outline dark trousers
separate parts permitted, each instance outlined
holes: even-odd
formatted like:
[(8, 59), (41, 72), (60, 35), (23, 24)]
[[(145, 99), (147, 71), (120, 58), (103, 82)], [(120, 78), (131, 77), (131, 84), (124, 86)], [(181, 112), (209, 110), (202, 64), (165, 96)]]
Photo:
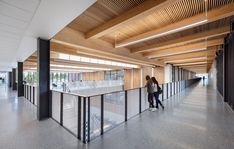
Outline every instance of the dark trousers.
[(159, 103), (162, 108), (163, 106), (163, 105), (159, 99), (159, 93), (158, 92), (154, 92), (154, 94), (153, 94), (155, 98), (156, 102), (156, 108), (158, 108), (158, 105)]
[(152, 93), (148, 93), (148, 96), (149, 108), (153, 108), (154, 106), (153, 98), (154, 94)]

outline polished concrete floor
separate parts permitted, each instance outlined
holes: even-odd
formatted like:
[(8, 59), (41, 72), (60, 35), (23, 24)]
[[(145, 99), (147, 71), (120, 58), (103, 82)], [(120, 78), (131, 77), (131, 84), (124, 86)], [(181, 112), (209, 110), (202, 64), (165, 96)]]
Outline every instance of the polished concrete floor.
[(155, 112), (151, 112), (147, 111), (112, 130), (100, 137), (94, 140), (89, 145), (84, 145), (55, 122), (50, 119), (39, 122), (36, 119), (36, 107), (22, 98), (17, 98), (15, 92), (9, 92), (7, 88), (8, 87), (0, 86), (0, 149), (75, 149), (79, 148), (102, 149), (186, 149), (234, 149), (234, 113), (222, 100), (219, 94), (210, 86), (204, 86), (200, 83), (169, 99), (164, 102), (165, 106), (165, 110), (159, 110)]

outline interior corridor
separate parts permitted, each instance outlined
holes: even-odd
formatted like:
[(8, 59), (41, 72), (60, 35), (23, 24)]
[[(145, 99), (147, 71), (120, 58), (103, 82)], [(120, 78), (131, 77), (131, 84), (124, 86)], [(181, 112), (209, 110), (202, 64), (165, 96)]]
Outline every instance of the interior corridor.
[(229, 149), (234, 148), (234, 126), (234, 114), (227, 104), (223, 102), (220, 95), (210, 85), (204, 86), (202, 82), (199, 83), (164, 101), (165, 106), (165, 110), (160, 110), (153, 112), (147, 111), (137, 116), (116, 128), (104, 134), (105, 135), (94, 140), (87, 145), (84, 144), (77, 139), (58, 124), (50, 119), (38, 122), (36, 119), (36, 107), (22, 98), (16, 98), (16, 92), (8, 92), (7, 87), (3, 86), (0, 87), (0, 141), (0, 149), (24, 149), (28, 148), (33, 149), (37, 148), (44, 149), (68, 149), (72, 148), (111, 149), (144, 149), (142, 148), (151, 149), (221, 149)]

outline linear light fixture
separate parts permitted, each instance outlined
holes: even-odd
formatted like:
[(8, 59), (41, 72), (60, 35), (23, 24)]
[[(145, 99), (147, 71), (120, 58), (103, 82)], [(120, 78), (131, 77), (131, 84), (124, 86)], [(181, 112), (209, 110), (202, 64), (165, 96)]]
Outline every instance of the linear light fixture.
[(201, 48), (194, 48), (189, 50), (178, 52), (172, 52), (164, 54), (160, 54), (156, 56), (149, 56), (148, 58), (150, 59), (163, 57), (168, 56), (181, 54), (193, 52), (205, 50), (207, 50), (207, 48), (205, 47)]
[[(78, 69), (70, 68), (71, 67), (67, 68), (61, 67), (62, 68), (57, 67), (59, 68), (51, 68), (50, 71), (54, 71), (58, 72), (56, 71), (63, 72), (94, 72), (94, 70), (80, 69), (76, 68)], [(35, 71), (38, 69), (35, 67), (30, 67), (32, 68), (27, 68), (26, 71)], [(52, 63), (52, 66), (53, 67), (56, 67), (54, 66), (53, 65)]]
[(158, 32), (160, 33), (156, 34), (143, 38), (128, 42), (124, 43), (123, 41), (123, 43), (119, 43), (118, 45), (118, 43), (114, 46), (117, 48), (123, 47), (134, 44), (148, 40), (152, 39), (166, 35), (177, 32), (177, 31), (181, 31), (182, 30), (191, 28), (204, 23), (208, 21), (207, 17), (205, 16), (197, 20), (194, 20), (188, 24), (184, 25), (182, 25), (173, 29), (166, 31)]
[(177, 60), (171, 60), (163, 62), (165, 63), (169, 63), (178, 62), (182, 62), (192, 60), (198, 60), (205, 59), (208, 57), (206, 56), (201, 56), (203, 57), (189, 58)]
[(54, 68), (50, 70), (53, 72), (74, 72), (78, 73), (85, 72), (95, 72), (91, 70), (81, 70), (67, 69), (58, 69)]
[(207, 64), (207, 62), (194, 62), (196, 63), (191, 63), (179, 64), (175, 64), (175, 66), (180, 66), (193, 65), (203, 64)]

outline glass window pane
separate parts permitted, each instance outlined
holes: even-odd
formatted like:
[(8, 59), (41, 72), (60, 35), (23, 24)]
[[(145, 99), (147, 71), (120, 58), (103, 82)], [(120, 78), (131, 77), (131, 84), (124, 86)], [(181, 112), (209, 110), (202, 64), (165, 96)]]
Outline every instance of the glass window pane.
[(60, 104), (61, 106), (60, 101), (60, 95), (61, 93), (53, 91), (52, 92), (52, 118), (59, 122), (60, 122)]
[(141, 88), (141, 111), (144, 111), (149, 108), (148, 98), (148, 94), (146, 90), (146, 88)]
[(125, 101), (124, 103), (125, 97), (125, 92), (119, 92), (115, 93), (109, 94), (104, 95), (104, 131), (106, 131), (115, 127), (119, 124), (123, 122), (124, 122), (125, 116)]
[(138, 114), (139, 114), (139, 89), (135, 89), (133, 90), (128, 90), (127, 93), (127, 98), (128, 96), (127, 101), (127, 113), (128, 119)]
[(77, 121), (78, 123), (78, 97), (72, 95), (66, 94), (64, 94), (63, 97), (63, 126), (70, 130), (72, 132), (77, 135), (77, 130), (78, 126)]
[(90, 100), (90, 138), (93, 139), (96, 137), (101, 135), (101, 96), (94, 96), (96, 97), (91, 97)]

